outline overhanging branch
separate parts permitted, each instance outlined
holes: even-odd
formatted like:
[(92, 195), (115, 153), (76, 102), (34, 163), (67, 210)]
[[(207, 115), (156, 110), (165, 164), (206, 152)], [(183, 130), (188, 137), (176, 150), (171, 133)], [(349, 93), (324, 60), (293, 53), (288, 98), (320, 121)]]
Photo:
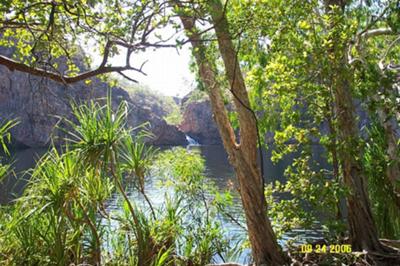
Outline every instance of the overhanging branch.
[(44, 77), (48, 78), (55, 81), (67, 84), (71, 84), (77, 82), (99, 75), (114, 72), (120, 72), (128, 70), (133, 70), (143, 74), (143, 70), (128, 66), (107, 66), (101, 65), (96, 69), (81, 73), (74, 76), (65, 76), (58, 73), (45, 70), (45, 69), (33, 67), (16, 61), (4, 56), (0, 55), (0, 65), (7, 67), (11, 71), (15, 71), (15, 70), (37, 76)]

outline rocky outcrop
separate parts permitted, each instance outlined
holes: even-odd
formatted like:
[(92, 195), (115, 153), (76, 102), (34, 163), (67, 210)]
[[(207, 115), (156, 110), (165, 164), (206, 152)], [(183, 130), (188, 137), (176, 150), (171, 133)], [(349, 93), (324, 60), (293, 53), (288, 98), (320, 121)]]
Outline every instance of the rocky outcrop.
[(219, 133), (214, 120), (212, 114), (211, 108), (209, 100), (203, 100), (199, 101), (190, 102), (186, 103), (183, 112), (183, 120), (179, 127), (184, 132), (189, 136), (194, 139), (201, 144), (209, 144), (213, 145), (222, 143)]
[(159, 120), (153, 120), (152, 129), (152, 131), (155, 136), (152, 141), (153, 144), (158, 145), (186, 145), (187, 141), (184, 133), (179, 129), (175, 126), (169, 125), (166, 121), (162, 119), (157, 119)]
[[(55, 126), (61, 122), (60, 116), (68, 119), (72, 119), (70, 104), (72, 100), (80, 104), (92, 99), (98, 99), (106, 97), (108, 88), (108, 84), (95, 78), (88, 84), (81, 82), (71, 85), (65, 85), (46, 79), (36, 77), (20, 72), (11, 72), (7, 68), (0, 66), (0, 122), (9, 119), (18, 119), (20, 123), (11, 131), (13, 141), (17, 146), (40, 147), (47, 146), (52, 141), (59, 145), (62, 141), (63, 132)], [(151, 142), (156, 144), (175, 145), (185, 145), (187, 142), (184, 133), (180, 131), (177, 127), (167, 124), (163, 118), (158, 113), (160, 111), (154, 112), (149, 107), (132, 99), (126, 91), (120, 88), (112, 88), (112, 98), (113, 106), (117, 106), (123, 100), (127, 101), (130, 109), (128, 123), (132, 126), (137, 126), (148, 121), (151, 130), (155, 136)], [(9, 49), (0, 48), (0, 54), (11, 56), (13, 50)]]

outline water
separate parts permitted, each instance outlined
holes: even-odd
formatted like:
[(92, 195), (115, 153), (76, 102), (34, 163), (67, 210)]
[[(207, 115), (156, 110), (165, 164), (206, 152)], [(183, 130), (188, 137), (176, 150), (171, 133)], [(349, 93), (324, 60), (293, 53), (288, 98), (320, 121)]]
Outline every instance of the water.
[[(26, 184), (26, 180), (24, 178), (23, 172), (35, 166), (36, 161), (48, 150), (44, 148), (28, 148), (30, 149), (17, 150), (11, 151), (12, 155), (13, 167), (18, 178), (12, 177), (7, 178), (0, 184), (0, 204), (4, 204), (19, 196)], [(200, 145), (196, 142), (188, 145), (188, 149), (194, 149), (199, 150), (201, 154), (205, 159), (206, 173), (207, 178), (213, 180), (219, 188), (225, 188), (230, 182), (235, 180), (234, 172), (228, 161), (226, 152), (222, 146), (216, 145)], [(264, 158), (268, 158), (264, 160), (265, 177), (266, 181), (283, 180), (283, 172), (287, 165), (291, 163), (292, 157), (290, 156), (284, 159), (275, 165), (269, 160), (270, 156), (269, 152), (265, 154)]]
[[(204, 158), (206, 170), (205, 174), (208, 179), (213, 181), (217, 186), (221, 190), (236, 184), (234, 172), (228, 161), (226, 153), (222, 146), (214, 145), (200, 145), (193, 139), (189, 136), (187, 136), (189, 144), (186, 149), (198, 150)], [(12, 151), (15, 172), (18, 178), (13, 177), (7, 178), (0, 184), (0, 204), (6, 204), (20, 195), (26, 183), (26, 174), (24, 177), (23, 172), (30, 168), (34, 167), (35, 163), (47, 150), (45, 149), (32, 149)], [(264, 164), (265, 178), (266, 182), (274, 182), (275, 180), (284, 181), (284, 171), (286, 167), (292, 163), (294, 155), (287, 156), (277, 164), (273, 164), (270, 159), (271, 155), (269, 151), (264, 153)], [(163, 189), (158, 186), (155, 180), (150, 179), (146, 186), (146, 192), (154, 206), (159, 206), (163, 203), (164, 197)], [(309, 238), (317, 238), (321, 235), (319, 231), (310, 231), (297, 229), (286, 235), (280, 240), (280, 244), (284, 244), (289, 239), (294, 237), (302, 239)], [(242, 237), (246, 234), (241, 227), (231, 221), (222, 218), (221, 222), (229, 236), (237, 235)], [(118, 210), (120, 207), (121, 200), (116, 193), (107, 203), (108, 210)], [(236, 195), (234, 201), (235, 203), (229, 211), (236, 217), (241, 217), (242, 211), (239, 197)], [(130, 197), (138, 201), (143, 200), (140, 194), (132, 189), (126, 191)], [(321, 147), (315, 147), (314, 153), (318, 155), (322, 153)], [(244, 253), (241, 257), (241, 262), (245, 262), (245, 258), (248, 254)], [(325, 163), (322, 162), (323, 167), (326, 167)]]
[(185, 135), (187, 141), (190, 147), (191, 146), (198, 146), (199, 144), (197, 141), (188, 135)]
[(26, 186), (28, 174), (25, 174), (25, 172), (35, 166), (38, 159), (48, 150), (44, 148), (28, 148), (30, 149), (11, 150), (11, 158), (8, 160), (11, 161), (14, 170), (14, 174), (4, 179), (0, 184), (0, 205), (9, 203), (12, 200), (18, 197), (22, 192), (25, 186)]

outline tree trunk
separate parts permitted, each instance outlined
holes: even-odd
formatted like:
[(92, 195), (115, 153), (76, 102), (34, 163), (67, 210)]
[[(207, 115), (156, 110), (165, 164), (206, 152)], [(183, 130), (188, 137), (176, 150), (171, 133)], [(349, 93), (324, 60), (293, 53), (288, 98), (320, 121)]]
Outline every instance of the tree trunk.
[[(328, 122), (330, 134), (332, 135), (332, 139), (328, 149), (331, 154), (332, 158), (333, 178), (336, 182), (340, 184), (342, 180), (340, 175), (339, 168), (339, 164), (337, 146), (338, 142), (337, 141), (337, 137), (336, 130), (333, 124), (333, 120), (332, 116), (333, 112), (332, 108), (330, 108), (328, 118)], [(336, 219), (340, 221), (344, 220), (343, 219), (343, 216), (341, 208), (341, 199), (337, 196), (335, 197), (336, 203)]]
[(397, 119), (395, 118), (390, 118), (388, 109), (384, 107), (379, 108), (377, 113), (381, 124), (384, 130), (385, 137), (387, 145), (386, 148), (386, 153), (388, 157), (389, 161), (386, 171), (386, 175), (389, 182), (392, 187), (395, 203), (400, 211), (400, 188), (398, 184), (400, 177), (400, 168), (399, 147), (398, 143), (399, 137), (397, 136), (396, 129), (398, 128)]
[[(271, 225), (266, 213), (267, 209), (264, 193), (263, 182), (260, 172), (257, 166), (257, 134), (255, 120), (251, 113), (243, 104), (249, 107), (249, 101), (243, 78), (238, 64), (232, 42), (229, 35), (228, 26), (222, 6), (218, 0), (210, 4), (214, 25), (217, 35), (219, 46), (225, 65), (227, 78), (232, 83), (235, 96), (235, 104), (239, 119), (240, 129), (240, 144), (237, 144), (234, 132), (229, 120), (223, 100), (220, 93), (221, 87), (215, 75), (215, 65), (206, 56), (206, 49), (196, 28), (194, 19), (190, 17), (180, 14), (180, 18), (189, 38), (193, 48), (193, 54), (199, 69), (199, 76), (207, 89), (214, 117), (225, 148), (228, 154), (230, 162), (234, 168), (238, 179), (241, 198), (245, 213), (252, 253), (256, 265), (281, 265), (285, 262)], [(173, 1), (176, 5), (180, 6), (180, 1)]]
[[(366, 178), (362, 169), (362, 165), (359, 159), (360, 155), (360, 150), (359, 133), (357, 121), (355, 117), (355, 108), (352, 97), (350, 77), (350, 70), (347, 66), (346, 53), (346, 47), (340, 40), (339, 30), (334, 28), (334, 25), (330, 25), (332, 32), (332, 40), (333, 46), (329, 52), (329, 57), (331, 61), (332, 69), (331, 84), (334, 97), (334, 101), (337, 119), (337, 129), (339, 144), (339, 153), (343, 170), (343, 179), (344, 183), (350, 190), (350, 194), (347, 198), (348, 218), (350, 240), (353, 250), (386, 251), (379, 241), (378, 234), (373, 218), (366, 186)], [(346, 1), (338, 0), (326, 0), (326, 7), (327, 13), (333, 13), (332, 6), (339, 6), (344, 13)]]
[(359, 150), (359, 135), (358, 128), (354, 113), (354, 106), (349, 86), (348, 87), (344, 77), (340, 75), (334, 84), (335, 104), (336, 104), (338, 124), (338, 135), (340, 142), (340, 152), (343, 169), (343, 179), (346, 186), (350, 188), (350, 194), (347, 198), (348, 218), (351, 245), (354, 250), (364, 250), (382, 251), (383, 248), (379, 241), (376, 227), (373, 219), (366, 187), (366, 179), (362, 170), (361, 162), (357, 159)]

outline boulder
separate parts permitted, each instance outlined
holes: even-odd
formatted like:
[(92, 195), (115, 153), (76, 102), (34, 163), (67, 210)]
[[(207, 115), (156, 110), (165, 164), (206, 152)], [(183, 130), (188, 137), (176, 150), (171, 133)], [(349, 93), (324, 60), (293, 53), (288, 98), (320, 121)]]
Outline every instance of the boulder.
[(152, 120), (151, 130), (155, 137), (151, 140), (151, 143), (155, 145), (186, 145), (187, 141), (184, 133), (179, 129), (175, 126), (169, 124), (163, 119), (158, 119), (160, 118)]

